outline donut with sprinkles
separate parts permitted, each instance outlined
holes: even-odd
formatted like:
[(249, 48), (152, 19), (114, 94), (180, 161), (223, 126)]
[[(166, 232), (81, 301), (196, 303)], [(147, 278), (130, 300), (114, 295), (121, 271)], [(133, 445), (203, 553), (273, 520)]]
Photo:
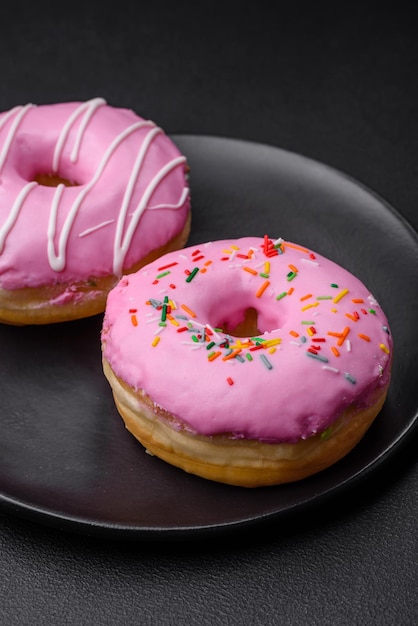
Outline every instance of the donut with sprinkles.
[(184, 247), (190, 230), (190, 200), (187, 161), (168, 136), (152, 121), (143, 119), (130, 110), (110, 106), (100, 97), (84, 102), (72, 102), (38, 106), (31, 104), (16, 107), (0, 114), (0, 322), (15, 324), (44, 324), (81, 318), (103, 312), (108, 292), (124, 274), (138, 270), (141, 266), (168, 252)]
[(268, 486), (300, 480), (328, 468), (350, 452), (364, 436), (384, 404), (390, 382), (393, 342), (388, 320), (378, 302), (363, 283), (344, 268), (305, 246), (267, 236), (208, 242), (168, 254), (121, 280), (109, 295), (102, 330), (103, 369), (114, 395), (116, 406), (127, 427), (150, 453), (185, 471), (210, 480), (245, 487)]

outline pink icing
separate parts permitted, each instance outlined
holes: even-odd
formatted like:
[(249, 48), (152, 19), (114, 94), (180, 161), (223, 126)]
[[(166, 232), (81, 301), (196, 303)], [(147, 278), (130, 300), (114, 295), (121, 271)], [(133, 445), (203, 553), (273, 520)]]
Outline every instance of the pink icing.
[[(69, 282), (112, 274), (119, 276), (154, 249), (164, 245), (183, 230), (190, 207), (185, 158), (169, 138), (153, 122), (144, 120), (129, 110), (108, 106), (102, 98), (96, 98), (84, 103), (77, 102), (38, 106), (32, 105), (18, 106), (0, 115), (0, 287), (10, 290), (59, 282)], [(73, 186), (48, 187), (37, 183), (34, 178), (41, 174), (55, 174), (77, 184)]]
[[(168, 254), (134, 274), (122, 279), (109, 295), (102, 333), (104, 355), (116, 374), (136, 390), (144, 389), (155, 403), (176, 416), (190, 431), (206, 435), (228, 433), (234, 437), (279, 442), (293, 442), (325, 430), (349, 404), (367, 407), (375, 390), (389, 384), (392, 340), (386, 316), (365, 285), (350, 273), (330, 260), (301, 246), (280, 240), (274, 242), (265, 237), (212, 242)], [(232, 329), (240, 321), (249, 307), (257, 309), (259, 336), (249, 339), (232, 337), (215, 329), (226, 321)]]

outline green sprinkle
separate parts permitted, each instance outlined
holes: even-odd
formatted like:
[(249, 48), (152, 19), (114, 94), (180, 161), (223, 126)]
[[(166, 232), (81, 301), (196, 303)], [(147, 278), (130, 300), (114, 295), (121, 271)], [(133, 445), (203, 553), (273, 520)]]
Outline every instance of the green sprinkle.
[(287, 280), (289, 281), (293, 280), (296, 276), (297, 274), (294, 272), (292, 271), (287, 274)]
[(198, 338), (194, 335), (193, 334), (191, 338), (194, 342), (198, 343), (199, 342)]
[(260, 273), (259, 275), (264, 278), (267, 279), (269, 278), (269, 274), (265, 273)]
[(377, 312), (373, 309), (369, 309), (369, 313), (373, 314), (374, 316), (376, 313)]
[(253, 359), (251, 354), (250, 353), (246, 353), (246, 357), (248, 361), (252, 361)]
[(159, 321), (159, 326), (164, 327), (168, 326), (167, 325), (165, 321), (161, 321), (160, 323)]
[(331, 283), (330, 287), (331, 286), (333, 288), (339, 288), (339, 285), (335, 283)]
[(170, 274), (170, 271), (166, 271), (156, 276), (156, 279), (160, 279)]
[(215, 341), (214, 343), (213, 341), (209, 343), (206, 348), (208, 349), (206, 350), (210, 350), (215, 344), (216, 346)]
[(287, 295), (287, 292), (285, 291), (281, 293), (276, 297), (276, 300), (280, 300), (281, 299)]
[(333, 296), (329, 295), (330, 296), (326, 295), (328, 296), (319, 296), (315, 299), (318, 300), (328, 300), (333, 298)]
[(199, 270), (198, 266), (197, 268), (196, 266), (187, 277), (186, 280), (187, 283), (191, 282)]
[(313, 325), (316, 323), (313, 321), (309, 321), (310, 320), (306, 321), (301, 321), (301, 324), (308, 325)]
[(322, 432), (320, 438), (324, 441), (328, 439), (330, 435), (331, 431), (331, 427), (328, 427)]

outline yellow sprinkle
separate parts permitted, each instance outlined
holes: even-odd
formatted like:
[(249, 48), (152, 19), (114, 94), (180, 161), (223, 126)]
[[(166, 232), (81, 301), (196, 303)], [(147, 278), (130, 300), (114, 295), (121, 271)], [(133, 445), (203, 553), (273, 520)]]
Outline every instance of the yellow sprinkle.
[(176, 310), (177, 308), (176, 303), (172, 300), (170, 298), (169, 303), (170, 307), (171, 305), (172, 310)]
[(227, 249), (225, 249), (224, 248), (223, 253), (228, 254), (232, 254), (231, 250)]
[(279, 345), (281, 342), (281, 338), (274, 338), (276, 339), (272, 339), (264, 341), (262, 345), (263, 345), (263, 348), (269, 348), (273, 346)]
[(337, 313), (337, 309), (335, 308), (331, 308), (331, 312), (336, 313)]
[(268, 352), (270, 353), (268, 354), (272, 354), (275, 353), (276, 349), (277, 348), (273, 347), (271, 348), (270, 348)]
[(334, 303), (338, 303), (344, 296), (348, 294), (348, 289), (343, 289), (333, 300)]
[(179, 327), (177, 326), (180, 326), (179, 322), (171, 316), (167, 316), (172, 325)]
[(152, 346), (154, 347), (158, 344), (160, 340), (160, 336), (156, 336), (153, 340), (152, 342)]
[(389, 350), (385, 344), (381, 343), (380, 345), (379, 343), (379, 346), (382, 350), (383, 351), (387, 354), (389, 354), (390, 351)]
[(238, 250), (240, 249), (239, 247), (235, 245), (231, 245), (230, 247), (234, 250)]
[(270, 262), (265, 262), (264, 267), (264, 272), (267, 274), (269, 274), (270, 270)]
[(319, 302), (314, 302), (316, 303), (312, 303), (308, 304), (301, 308), (301, 311), (304, 311), (313, 307), (315, 307), (319, 305)]
[(308, 327), (307, 332), (311, 337), (312, 335), (313, 337), (314, 333), (311, 329), (310, 327), (309, 329)]

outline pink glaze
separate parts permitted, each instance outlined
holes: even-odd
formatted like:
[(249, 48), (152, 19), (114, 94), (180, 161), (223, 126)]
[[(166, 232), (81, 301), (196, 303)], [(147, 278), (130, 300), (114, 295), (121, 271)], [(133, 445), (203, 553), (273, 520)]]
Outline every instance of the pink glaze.
[[(84, 103), (77, 102), (38, 106), (32, 105), (19, 106), (0, 115), (0, 287), (8, 290), (41, 286), (51, 283), (85, 280), (92, 276), (120, 275), (154, 249), (164, 245), (182, 231), (190, 208), (185, 159), (170, 139), (153, 122), (144, 120), (129, 110), (111, 107), (100, 97)], [(38, 184), (34, 179), (41, 174), (55, 174), (77, 185), (50, 187)]]
[[(359, 280), (337, 264), (303, 247), (282, 240), (272, 241), (265, 237), (212, 242), (168, 254), (134, 274), (122, 279), (109, 295), (102, 334), (104, 355), (117, 375), (137, 390), (144, 389), (156, 404), (173, 414), (193, 432), (208, 435), (227, 433), (236, 438), (252, 438), (274, 442), (293, 442), (323, 431), (354, 401), (360, 408), (367, 406), (374, 391), (389, 383), (392, 346), (392, 339), (385, 315), (369, 291)], [(232, 337), (215, 329), (227, 321), (233, 329), (250, 306), (258, 311), (258, 340)]]

